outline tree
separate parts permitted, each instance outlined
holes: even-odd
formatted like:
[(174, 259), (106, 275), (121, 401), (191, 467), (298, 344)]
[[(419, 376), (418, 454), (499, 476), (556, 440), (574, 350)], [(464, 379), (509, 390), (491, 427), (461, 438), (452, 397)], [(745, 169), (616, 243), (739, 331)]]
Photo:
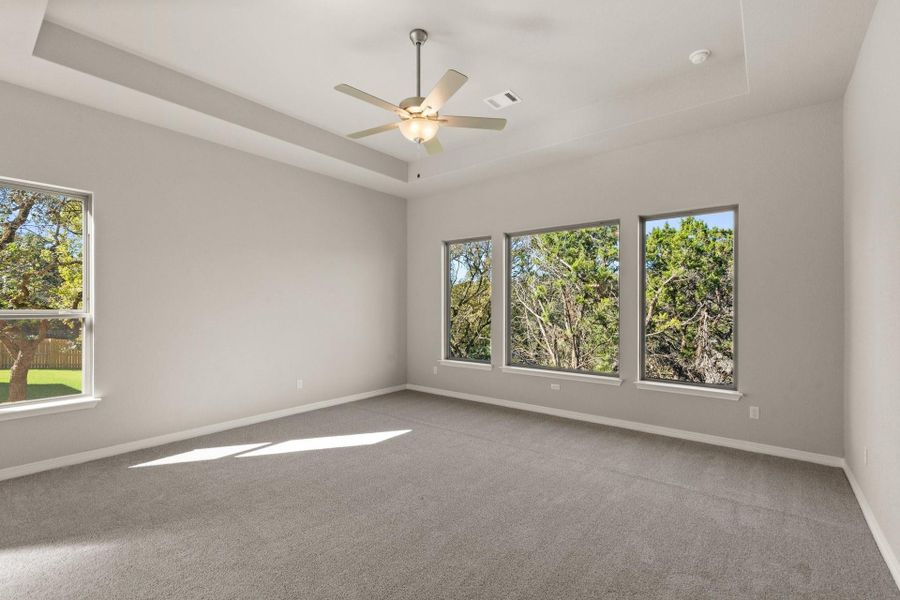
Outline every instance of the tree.
[(449, 256), (449, 345), (450, 357), (474, 360), (490, 360), (491, 356), (490, 332), (491, 318), (491, 242), (487, 240), (474, 241), (450, 244), (448, 248)]
[(701, 219), (687, 217), (682, 219), (677, 229), (667, 224), (652, 229), (645, 238), (645, 309), (644, 313), (645, 377), (721, 385), (733, 384), (734, 356), (734, 237), (732, 229), (710, 226)]
[[(60, 195), (0, 186), (0, 310), (75, 310), (81, 307), (83, 300), (83, 205), (80, 199)], [(77, 319), (0, 319), (0, 342), (12, 357), (8, 402), (26, 400), (27, 376), (40, 343), (49, 338), (66, 339), (75, 344), (80, 343), (81, 321)]]
[(615, 224), (573, 230), (548, 232), (514, 237), (511, 241), (510, 313), (510, 329), (511, 359), (514, 364), (603, 373), (618, 372), (618, 344), (619, 340), (618, 271), (619, 267), (618, 228)]

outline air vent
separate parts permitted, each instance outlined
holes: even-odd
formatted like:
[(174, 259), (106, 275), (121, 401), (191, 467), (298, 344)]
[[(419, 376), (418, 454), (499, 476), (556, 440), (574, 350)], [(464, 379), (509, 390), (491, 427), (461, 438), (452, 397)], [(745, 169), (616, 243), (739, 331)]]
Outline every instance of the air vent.
[(522, 99), (510, 90), (506, 90), (506, 91), (485, 99), (484, 101), (495, 110), (500, 110), (514, 104), (520, 103)]

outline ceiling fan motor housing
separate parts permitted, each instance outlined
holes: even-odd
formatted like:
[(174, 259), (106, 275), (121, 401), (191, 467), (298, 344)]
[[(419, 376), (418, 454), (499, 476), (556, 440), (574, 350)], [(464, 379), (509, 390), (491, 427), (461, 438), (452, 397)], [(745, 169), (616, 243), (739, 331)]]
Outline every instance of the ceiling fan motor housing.
[(422, 112), (421, 106), (424, 102), (425, 98), (423, 97), (409, 97), (400, 102), (399, 106), (412, 114), (416, 114)]

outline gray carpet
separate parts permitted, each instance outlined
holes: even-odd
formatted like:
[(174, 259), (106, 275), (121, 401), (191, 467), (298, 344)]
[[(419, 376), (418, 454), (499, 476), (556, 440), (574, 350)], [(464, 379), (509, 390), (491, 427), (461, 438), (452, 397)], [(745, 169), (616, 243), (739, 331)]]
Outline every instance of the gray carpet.
[[(403, 392), (0, 483), (0, 599), (121, 599), (144, 598), (349, 599), (814, 598), (900, 598), (841, 470), (410, 392)], [(372, 445), (136, 468), (127, 467), (194, 449), (406, 429), (412, 431)]]

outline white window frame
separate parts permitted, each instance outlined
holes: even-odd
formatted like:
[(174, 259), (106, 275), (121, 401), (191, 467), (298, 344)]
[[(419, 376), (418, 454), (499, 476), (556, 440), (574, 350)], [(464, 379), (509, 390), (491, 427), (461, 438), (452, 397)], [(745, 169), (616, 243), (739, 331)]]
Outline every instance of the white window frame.
[(0, 404), (0, 421), (16, 419), (33, 416), (95, 407), (101, 399), (94, 396), (93, 333), (94, 329), (93, 242), (93, 196), (91, 192), (16, 179), (0, 177), (0, 186), (53, 194), (62, 194), (82, 200), (84, 213), (83, 222), (84, 231), (83, 250), (83, 301), (81, 310), (0, 310), (0, 319), (13, 320), (81, 319), (83, 323), (82, 336), (82, 392), (78, 394)]

